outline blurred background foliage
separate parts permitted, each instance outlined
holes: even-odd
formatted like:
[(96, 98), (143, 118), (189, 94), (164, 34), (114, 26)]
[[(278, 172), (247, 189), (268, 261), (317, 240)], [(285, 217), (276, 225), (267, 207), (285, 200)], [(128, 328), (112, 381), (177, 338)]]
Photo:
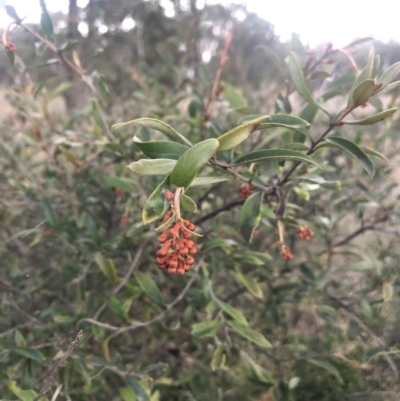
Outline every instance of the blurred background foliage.
[[(167, 14), (157, 0), (90, 0), (83, 10), (70, 0), (69, 15), (52, 14), (57, 54), (42, 45), (39, 40), (20, 27), (12, 28), (10, 39), (16, 48), (12, 66), (6, 51), (0, 52), (1, 102), (0, 170), (0, 395), (3, 400), (33, 401), (39, 394), (43, 400), (113, 400), (117, 401), (198, 400), (328, 401), (348, 399), (383, 400), (399, 398), (399, 315), (398, 149), (399, 114), (376, 125), (341, 129), (348, 138), (383, 153), (392, 164), (375, 158), (376, 173), (371, 180), (355, 162), (336, 149), (324, 149), (317, 155), (325, 182), (299, 182), (288, 200), (286, 238), (294, 257), (288, 261), (280, 260), (273, 200), (262, 205), (260, 223), (252, 244), (242, 240), (236, 222), (242, 202), (236, 181), (188, 190), (199, 209), (191, 218), (204, 236), (198, 239), (197, 265), (187, 274), (177, 278), (157, 269), (154, 256), (158, 246), (154, 227), (142, 226), (141, 211), (147, 197), (159, 183), (159, 177), (137, 177), (125, 167), (143, 156), (132, 140), (135, 128), (111, 133), (110, 125), (140, 117), (153, 117), (167, 122), (193, 142), (215, 137), (233, 128), (244, 115), (284, 113), (307, 119), (304, 101), (293, 91), (285, 60), (293, 50), (303, 65), (320, 59), (326, 48), (307, 49), (294, 34), (291, 43), (280, 43), (271, 24), (237, 5), (207, 5), (199, 8), (195, 1), (171, 0), (175, 12)], [(325, 108), (337, 112), (344, 107), (355, 76), (354, 66), (364, 68), (371, 43), (361, 42), (316, 65), (330, 75), (307, 76), (318, 97), (331, 92)], [(278, 128), (253, 135), (249, 147), (280, 147), (293, 140), (293, 134)], [(204, 116), (227, 31), (234, 33), (210, 118)], [(371, 42), (381, 58), (378, 76), (399, 59), (399, 43)], [(355, 120), (396, 105), (399, 90), (395, 89), (353, 114)], [(308, 225), (316, 234), (309, 243), (298, 239), (295, 224)], [(317, 136), (327, 124), (323, 113), (316, 114), (310, 131)], [(280, 174), (284, 167), (274, 164), (263, 167), (263, 174)], [(64, 65), (59, 56), (69, 59), (81, 74)], [(157, 138), (157, 134), (141, 129), (142, 139)], [(45, 27), (27, 25), (36, 33)]]

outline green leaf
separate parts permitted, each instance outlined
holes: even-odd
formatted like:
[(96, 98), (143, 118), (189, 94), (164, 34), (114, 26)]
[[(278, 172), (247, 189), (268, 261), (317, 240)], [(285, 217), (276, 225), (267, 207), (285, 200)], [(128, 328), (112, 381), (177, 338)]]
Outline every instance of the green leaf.
[(309, 359), (306, 361), (315, 366), (323, 369), (335, 376), (336, 378), (340, 384), (344, 384), (343, 378), (341, 377), (340, 373), (336, 367), (329, 363), (328, 362), (314, 359)]
[(310, 147), (302, 143), (298, 142), (294, 142), (280, 147), (280, 149), (287, 149), (299, 151), (307, 151), (309, 148)]
[(46, 197), (42, 202), (44, 213), (45, 217), (48, 222), (53, 228), (57, 228), (59, 223), (58, 224), (58, 219), (48, 199)]
[(296, 161), (309, 163), (318, 166), (316, 162), (310, 157), (300, 152), (292, 150), (284, 149), (270, 149), (266, 150), (261, 150), (249, 153), (235, 160), (231, 165), (232, 166), (255, 163), (275, 161)]
[(331, 136), (327, 138), (326, 137), (325, 141), (340, 148), (346, 152), (359, 162), (371, 177), (373, 176), (375, 171), (374, 166), (372, 162), (363, 150), (360, 148), (353, 142), (341, 137)]
[(18, 387), (17, 386), (16, 381), (12, 381), (8, 382), (8, 387), (10, 391), (14, 394), (22, 401), (33, 401), (37, 395), (35, 391), (31, 390), (23, 390)]
[(269, 48), (265, 46), (259, 45), (257, 46), (256, 46), (255, 50), (260, 49), (262, 49), (264, 53), (268, 58), (274, 65), (277, 69), (278, 71), (282, 71), (284, 67), (276, 55), (272, 52), (270, 48)]
[(343, 121), (342, 124), (353, 125), (369, 125), (374, 124), (383, 120), (393, 115), (398, 109), (399, 108), (390, 108), (390, 109), (380, 112), (374, 115), (361, 120), (351, 121)]
[(79, 82), (77, 81), (73, 82), (64, 82), (57, 86), (48, 96), (48, 100), (51, 100), (61, 95), (66, 92), (70, 89), (76, 86)]
[(255, 130), (258, 130), (275, 127), (282, 127), (299, 132), (305, 136), (309, 136), (309, 132), (307, 129), (310, 125), (308, 122), (300, 118), (294, 116), (283, 114), (276, 114), (278, 115), (273, 115), (268, 118), (268, 120), (258, 126)]
[(146, 391), (143, 387), (139, 382), (139, 381), (132, 377), (128, 377), (126, 380), (128, 384), (133, 390), (137, 397), (137, 401), (150, 401), (149, 395), (148, 395)]
[(322, 187), (330, 189), (339, 190), (341, 189), (341, 183), (338, 181), (328, 181), (323, 178), (319, 176), (302, 176), (298, 177), (292, 177), (291, 180), (301, 181), (302, 182), (306, 182), (319, 185)]
[(15, 353), (24, 357), (27, 358), (31, 359), (39, 363), (42, 363), (46, 361), (46, 360), (43, 354), (37, 350), (27, 347), (17, 347), (13, 349)]
[(353, 94), (352, 95), (352, 103), (354, 106), (358, 106), (362, 105), (367, 102), (373, 93), (375, 89), (375, 84), (373, 80), (369, 79), (367, 79), (359, 84), (354, 90)]
[(365, 68), (365, 78), (368, 79), (374, 79), (373, 73), (374, 61), (375, 60), (374, 53), (374, 47), (372, 46), (370, 46), (370, 48), (367, 60), (367, 64)]
[(207, 337), (214, 337), (220, 329), (222, 326), (221, 322), (215, 321), (211, 321), (213, 322), (204, 322), (193, 324), (191, 334), (195, 336), (200, 338)]
[(328, 72), (321, 70), (322, 71), (317, 71), (313, 73), (310, 77), (310, 80), (319, 79), (324, 80), (322, 79), (330, 78), (331, 76)]
[(382, 84), (382, 86), (381, 90), (384, 88), (394, 80), (400, 72), (400, 62), (397, 62), (387, 69), (379, 78), (376, 83), (377, 85)]
[(136, 192), (136, 191), (135, 187), (131, 184), (130, 180), (126, 178), (117, 177), (113, 176), (108, 176), (104, 177), (104, 179), (107, 184), (115, 188), (121, 189), (125, 192), (132, 193)]
[(248, 326), (248, 323), (245, 317), (242, 312), (228, 304), (220, 300), (216, 300), (217, 305), (227, 314), (239, 323), (245, 326)]
[(323, 112), (329, 116), (329, 114), (319, 103), (315, 101), (310, 92), (307, 85), (301, 68), (295, 55), (292, 52), (289, 56), (289, 69), (291, 76), (293, 82), (297, 91), (300, 95), (307, 103), (311, 104), (316, 107), (323, 111)]
[(71, 40), (65, 43), (61, 46), (58, 49), (59, 52), (62, 53), (72, 50), (77, 44), (79, 42), (76, 40)]
[(252, 359), (251, 359), (249, 355), (243, 351), (240, 351), (240, 355), (250, 374), (249, 379), (259, 384), (265, 385), (265, 386), (269, 387), (274, 385), (274, 382), (268, 372), (264, 368), (259, 365)]
[(254, 297), (258, 299), (263, 299), (264, 297), (261, 287), (255, 279), (247, 275), (242, 274), (240, 271), (237, 271), (237, 276), (239, 280)]
[(384, 155), (377, 151), (376, 150), (365, 147), (361, 147), (361, 148), (365, 153), (370, 155), (373, 156), (380, 158), (389, 164), (390, 164), (390, 161)]
[(40, 26), (44, 37), (50, 41), (50, 42), (54, 42), (55, 37), (54, 36), (54, 29), (52, 20), (50, 16), (47, 12), (41, 14)]
[(130, 319), (129, 318), (127, 311), (119, 300), (115, 295), (111, 295), (108, 300), (108, 305), (113, 312), (117, 316), (126, 322)]
[(385, 281), (382, 285), (382, 294), (384, 302), (388, 302), (389, 301), (393, 298), (393, 294), (394, 292), (392, 284), (389, 284), (391, 283)]
[(218, 183), (227, 181), (231, 179), (231, 177), (196, 177), (192, 183), (191, 182), (190, 187), (203, 186), (208, 185), (212, 185)]
[(209, 160), (216, 151), (220, 143), (215, 139), (208, 139), (195, 145), (184, 153), (179, 159), (171, 173), (170, 180), (172, 184), (178, 187), (188, 187), (192, 182), (200, 170)]
[(119, 391), (120, 395), (124, 401), (137, 401), (137, 398), (135, 393), (132, 387), (122, 387), (124, 388), (120, 388)]
[(83, 214), (84, 218), (84, 224), (90, 235), (93, 240), (94, 241), (98, 244), (100, 241), (99, 234), (98, 236), (98, 231), (96, 223), (93, 218), (89, 213), (84, 212)]
[(147, 199), (142, 211), (142, 218), (144, 225), (149, 224), (154, 221), (162, 217), (168, 209), (169, 205), (168, 201), (165, 199), (164, 194), (170, 187), (169, 175), (164, 179)]
[(119, 281), (116, 269), (112, 259), (106, 259), (101, 253), (97, 253), (94, 259), (99, 268), (106, 277), (110, 280), (113, 285), (116, 285)]
[(190, 213), (195, 213), (197, 210), (197, 206), (194, 200), (188, 196), (184, 194), (181, 194), (180, 199), (180, 204), (182, 209)]
[(155, 302), (160, 305), (165, 305), (165, 301), (162, 294), (154, 281), (148, 273), (143, 273), (139, 271), (135, 271), (134, 276), (139, 285), (146, 295)]
[(270, 116), (266, 115), (252, 120), (240, 125), (218, 137), (219, 145), (218, 151), (222, 151), (232, 149), (247, 139), (251, 133), (255, 131), (260, 124), (266, 120)]
[(152, 159), (171, 159), (176, 160), (186, 152), (189, 148), (186, 146), (175, 142), (163, 141), (154, 141), (142, 142), (136, 135), (133, 139), (134, 142), (140, 149), (145, 155)]
[(255, 192), (247, 198), (241, 209), (240, 214), (238, 219), (238, 223), (240, 228), (240, 232), (246, 241), (251, 242), (254, 231), (258, 225), (261, 218), (261, 214), (260, 210), (263, 199), (263, 192)]
[(159, 120), (151, 118), (140, 118), (126, 122), (115, 124), (110, 128), (114, 131), (124, 127), (132, 124), (137, 125), (143, 126), (163, 133), (168, 137), (175, 140), (177, 139), (191, 148), (192, 145), (190, 141), (180, 134), (169, 125)]
[(253, 330), (249, 327), (238, 322), (234, 320), (232, 321), (227, 321), (228, 325), (238, 334), (259, 346), (267, 349), (272, 348), (272, 346), (268, 340), (260, 333)]
[(225, 98), (229, 103), (232, 109), (237, 109), (248, 106), (246, 101), (238, 91), (230, 85), (224, 82), (221, 83), (223, 89), (223, 93)]
[(91, 113), (92, 117), (96, 124), (102, 131), (103, 133), (107, 132), (107, 127), (106, 127), (102, 117), (100, 106), (97, 100), (93, 98), (92, 103), (92, 108)]
[(138, 175), (144, 176), (153, 175), (165, 175), (170, 173), (173, 169), (176, 163), (176, 160), (166, 159), (152, 159), (154, 160), (141, 159), (140, 161), (134, 162), (127, 166), (132, 172)]

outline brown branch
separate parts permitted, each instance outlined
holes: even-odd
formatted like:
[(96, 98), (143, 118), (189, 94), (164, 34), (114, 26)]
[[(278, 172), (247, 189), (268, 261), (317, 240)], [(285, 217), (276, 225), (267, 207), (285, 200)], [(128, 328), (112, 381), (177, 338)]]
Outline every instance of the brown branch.
[(198, 225), (216, 216), (222, 212), (227, 211), (238, 205), (242, 205), (245, 201), (244, 199), (236, 199), (231, 202), (220, 207), (205, 215), (194, 221), (194, 225)]
[[(97, 97), (97, 91), (91, 80), (86, 75), (84, 70), (81, 65), (70, 60), (66, 58), (64, 54), (58, 50), (55, 44), (45, 38), (37, 32), (36, 32), (28, 26), (22, 23), (22, 20), (18, 19), (15, 19), (14, 23), (19, 26), (31, 35), (44, 44), (54, 53), (56, 54), (63, 64), (72, 70), (81, 80), (88, 88), (94, 97)], [(104, 112), (99, 104), (99, 110), (101, 119), (106, 130), (106, 135), (112, 140), (116, 139), (114, 136), (105, 119)]]
[(51, 368), (45, 380), (45, 384), (40, 391), (33, 401), (37, 401), (49, 390), (51, 386), (50, 382), (54, 377), (60, 368), (65, 367), (67, 363), (67, 359), (71, 356), (74, 351), (79, 344), (84, 332), (80, 330), (77, 335), (74, 341), (71, 342), (67, 350), (57, 363)]
[(224, 46), (222, 50), (219, 64), (213, 83), (209, 98), (205, 107), (204, 119), (203, 120), (204, 122), (208, 121), (211, 115), (213, 103), (215, 102), (217, 96), (220, 79), (222, 72), (224, 66), (228, 58), (227, 54), (233, 38), (233, 31), (228, 31), (225, 36)]

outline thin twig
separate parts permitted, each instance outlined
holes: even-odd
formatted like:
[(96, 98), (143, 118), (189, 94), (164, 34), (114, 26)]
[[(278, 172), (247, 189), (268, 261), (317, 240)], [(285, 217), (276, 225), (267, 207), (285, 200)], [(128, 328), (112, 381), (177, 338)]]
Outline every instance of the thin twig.
[(223, 68), (228, 58), (227, 54), (231, 43), (233, 38), (233, 31), (228, 31), (225, 36), (224, 46), (222, 50), (219, 64), (213, 83), (209, 98), (205, 107), (204, 122), (208, 121), (211, 115), (212, 109), (213, 104), (217, 96), (218, 88)]
[[(127, 282), (138, 264), (143, 252), (144, 247), (147, 245), (147, 241), (144, 241), (140, 246), (136, 253), (135, 257), (130, 266), (125, 276), (124, 277), (117, 286), (113, 289), (112, 294), (115, 295), (124, 287)], [(107, 306), (107, 302), (104, 302), (95, 314), (93, 318), (97, 320), (100, 315), (104, 310)]]
[(57, 363), (53, 366), (47, 375), (47, 378), (44, 380), (45, 384), (40, 391), (33, 401), (38, 401), (41, 397), (43, 395), (49, 390), (51, 386), (50, 382), (54, 377), (60, 368), (65, 367), (67, 363), (67, 359), (68, 359), (79, 344), (84, 332), (80, 330), (77, 335), (74, 341), (71, 342), (67, 350)]
[(191, 287), (198, 274), (198, 272), (203, 262), (203, 259), (200, 259), (193, 269), (193, 273), (192, 276), (182, 291), (174, 301), (169, 304), (167, 304), (165, 310), (158, 315), (151, 319), (146, 322), (136, 322), (129, 326), (123, 327), (114, 326), (104, 323), (100, 322), (95, 319), (88, 318), (84, 318), (78, 321), (77, 326), (78, 324), (79, 327), (80, 323), (87, 322), (98, 326), (103, 328), (107, 330), (114, 331), (113, 337), (128, 331), (132, 331), (142, 327), (146, 327), (154, 323), (159, 321), (184, 298), (186, 294)]

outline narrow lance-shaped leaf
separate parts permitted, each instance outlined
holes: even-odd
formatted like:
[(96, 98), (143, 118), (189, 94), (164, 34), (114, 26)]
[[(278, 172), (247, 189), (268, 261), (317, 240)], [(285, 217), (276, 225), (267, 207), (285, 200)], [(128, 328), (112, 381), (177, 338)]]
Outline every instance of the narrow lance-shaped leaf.
[(243, 314), (242, 312), (228, 304), (220, 300), (215, 300), (218, 305), (222, 310), (236, 321), (243, 325), (248, 326), (248, 324), (247, 320)]
[(362, 150), (367, 154), (372, 156), (377, 157), (383, 160), (387, 163), (390, 164), (390, 162), (386, 157), (386, 156), (377, 151), (376, 150), (365, 147), (361, 147)]
[(122, 191), (126, 192), (131, 193), (135, 192), (135, 187), (132, 185), (131, 180), (127, 179), (128, 178), (122, 177), (106, 176), (105, 178), (104, 176), (104, 181), (109, 185), (115, 188), (121, 189)]
[(275, 161), (296, 161), (309, 163), (317, 166), (317, 163), (310, 157), (300, 152), (292, 150), (286, 149), (269, 149), (267, 150), (262, 150), (249, 153), (235, 160), (230, 166), (234, 166), (244, 164), (257, 163)]
[(261, 217), (261, 213), (260, 211), (263, 198), (263, 192), (255, 192), (247, 198), (241, 209), (239, 217), (238, 222), (240, 229), (242, 235), (246, 241), (251, 242), (254, 231), (257, 227), (260, 221)]
[(373, 93), (375, 89), (375, 84), (373, 80), (369, 79), (362, 82), (355, 88), (353, 93), (352, 96), (352, 104), (355, 106), (359, 106), (367, 102)]
[(234, 320), (232, 321), (227, 321), (228, 325), (238, 334), (259, 346), (267, 349), (272, 348), (272, 346), (268, 340), (260, 333), (253, 330), (249, 327), (242, 324)]
[(289, 68), (292, 80), (294, 84), (297, 91), (300, 95), (307, 103), (311, 104), (320, 109), (329, 116), (329, 114), (312, 96), (308, 88), (301, 68), (295, 55), (292, 52), (289, 56)]
[(393, 81), (400, 72), (400, 62), (397, 62), (390, 67), (381, 75), (377, 81), (377, 84), (382, 84), (382, 89), (383, 89), (389, 84)]
[(50, 225), (54, 228), (56, 228), (58, 225), (58, 220), (57, 216), (54, 211), (48, 199), (46, 197), (43, 201), (43, 208), (46, 219)]
[(203, 186), (207, 185), (211, 185), (227, 181), (231, 179), (231, 177), (215, 177), (209, 176), (211, 177), (206, 176), (208, 177), (196, 177), (192, 183), (191, 182), (190, 187)]
[(101, 253), (97, 253), (94, 259), (99, 268), (106, 277), (110, 280), (113, 285), (117, 284), (119, 280), (118, 277), (116, 269), (112, 259), (106, 259)]
[(135, 125), (145, 126), (146, 127), (163, 133), (167, 136), (172, 139), (177, 139), (188, 146), (192, 146), (191, 142), (184, 137), (184, 136), (180, 134), (169, 125), (159, 120), (151, 118), (140, 118), (126, 122), (115, 124), (111, 127), (113, 131), (132, 124)]
[(171, 159), (176, 160), (186, 152), (190, 147), (174, 142), (166, 141), (154, 141), (142, 142), (136, 135), (133, 139), (134, 142), (146, 156), (152, 159)]
[(127, 377), (126, 380), (128, 384), (133, 390), (137, 398), (137, 401), (150, 401), (150, 398), (146, 391), (140, 383), (133, 377)]
[(16, 396), (22, 401), (32, 401), (36, 398), (37, 394), (34, 390), (24, 390), (18, 387), (16, 383), (16, 381), (11, 381), (9, 382), (8, 383), (8, 389)]
[(369, 125), (374, 124), (383, 120), (393, 115), (398, 109), (399, 108), (392, 108), (378, 113), (374, 115), (361, 120), (351, 121), (343, 121), (342, 124), (353, 125)]
[(169, 189), (170, 185), (169, 174), (159, 185), (147, 199), (142, 211), (142, 220), (145, 225), (150, 223), (162, 217), (168, 208), (168, 202), (164, 196), (165, 191)]
[(228, 84), (224, 82), (222, 83), (223, 93), (225, 98), (229, 103), (232, 109), (237, 109), (248, 106), (246, 101), (243, 97), (235, 88)]
[(374, 166), (372, 162), (364, 151), (353, 142), (341, 137), (331, 136), (327, 138), (326, 137), (325, 141), (340, 148), (346, 152), (359, 162), (372, 178), (374, 174)]
[(213, 338), (222, 326), (222, 323), (217, 321), (214, 321), (210, 322), (203, 322), (197, 323), (192, 325), (192, 329), (191, 334), (195, 336), (200, 338), (205, 337), (209, 337)]
[(195, 213), (197, 210), (197, 206), (194, 200), (185, 194), (181, 194), (180, 199), (180, 204), (182, 209), (190, 213)]
[(134, 162), (127, 166), (132, 172), (138, 175), (144, 176), (153, 175), (165, 175), (170, 173), (173, 169), (176, 163), (176, 160), (166, 159), (156, 159), (152, 160), (142, 159), (140, 161)]
[(324, 361), (313, 359), (308, 359), (307, 361), (311, 364), (319, 368), (321, 368), (325, 370), (335, 376), (339, 383), (342, 384), (344, 383), (343, 379), (340, 374), (340, 373), (336, 367), (329, 363)]
[(163, 296), (153, 279), (152, 279), (148, 273), (138, 272), (140, 271), (135, 271), (134, 276), (136, 280), (141, 288), (146, 294), (150, 298), (155, 302), (161, 305), (165, 305), (165, 301)]
[(171, 173), (170, 179), (172, 184), (178, 187), (188, 187), (194, 179), (200, 170), (209, 160), (216, 151), (220, 143), (215, 139), (208, 139), (195, 145), (184, 153), (179, 159)]
[(40, 24), (42, 32), (45, 38), (49, 40), (50, 42), (54, 42), (54, 31), (53, 24), (52, 20), (50, 16), (47, 12), (41, 14), (41, 19)]
[(253, 278), (247, 275), (243, 274), (239, 271), (237, 271), (237, 275), (239, 280), (254, 297), (258, 299), (263, 299), (263, 293), (261, 288), (258, 282)]
[(266, 121), (270, 117), (267, 115), (265, 115), (252, 120), (240, 125), (218, 137), (219, 145), (218, 151), (222, 151), (232, 149), (247, 139), (251, 133), (255, 131), (260, 124)]
[(257, 127), (256, 130), (260, 130), (268, 128), (278, 127), (282, 127), (296, 131), (301, 133), (304, 135), (308, 136), (310, 132), (306, 129), (311, 125), (308, 122), (300, 118), (294, 116), (283, 114), (278, 114), (269, 117), (268, 119)]

